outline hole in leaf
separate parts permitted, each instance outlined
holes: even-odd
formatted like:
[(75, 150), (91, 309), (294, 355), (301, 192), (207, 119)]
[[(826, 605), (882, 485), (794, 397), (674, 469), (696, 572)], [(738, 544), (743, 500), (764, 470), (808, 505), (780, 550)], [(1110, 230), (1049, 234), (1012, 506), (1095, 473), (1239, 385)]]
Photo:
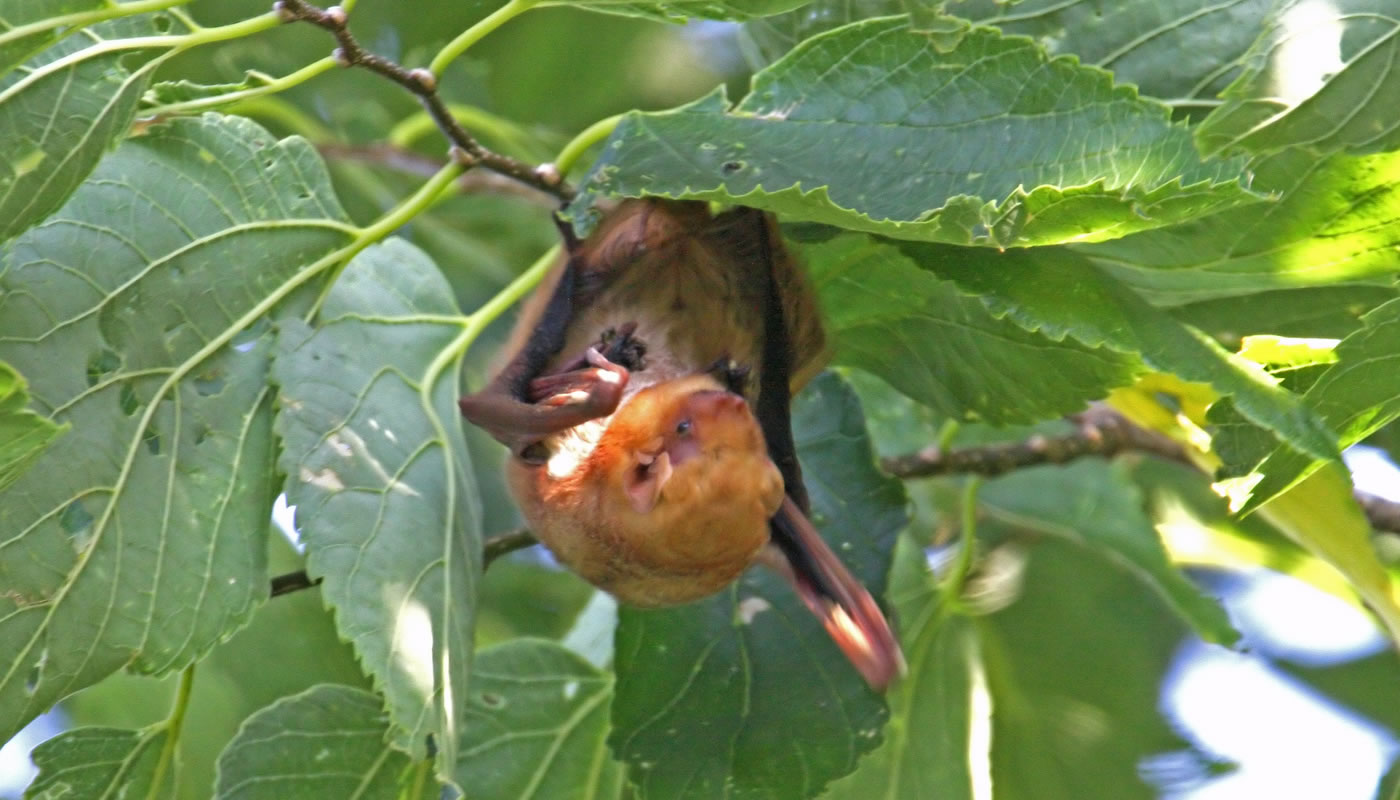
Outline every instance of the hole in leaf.
[(724, 163), (721, 168), (725, 175), (731, 175), (743, 169), (747, 165), (742, 161), (736, 160), (734, 161), (729, 161)]
[(488, 708), (493, 709), (503, 708), (506, 704), (505, 698), (493, 693), (481, 693), (481, 703)]
[(153, 423), (146, 430), (143, 435), (143, 440), (149, 452), (153, 455), (160, 455), (162, 447), (161, 435)]
[(117, 370), (121, 365), (120, 357), (110, 349), (105, 348), (94, 354), (88, 361), (86, 373), (87, 386), (92, 387), (99, 383), (107, 375)]
[(122, 384), (119, 394), (119, 402), (122, 413), (129, 417), (134, 415), (141, 408), (141, 403), (131, 382), (127, 382)]
[(152, 23), (156, 30), (162, 33), (168, 32), (172, 26), (172, 21), (167, 15), (155, 15), (152, 19)]
[(69, 537), (75, 551), (80, 553), (86, 550), (91, 540), (94, 518), (86, 509), (81, 500), (73, 500), (59, 516), (59, 523), (61, 528)]
[(193, 384), (196, 391), (202, 396), (211, 396), (219, 394), (225, 388), (226, 382), (222, 374), (218, 370), (198, 377), (194, 379)]
[(47, 660), (48, 654), (47, 647), (40, 654), (40, 655), (27, 674), (25, 682), (25, 689), (26, 693), (32, 695), (37, 689), (41, 679), (43, 670)]
[(194, 444), (198, 446), (208, 439), (212, 432), (208, 425), (203, 422), (196, 424), (194, 436)]

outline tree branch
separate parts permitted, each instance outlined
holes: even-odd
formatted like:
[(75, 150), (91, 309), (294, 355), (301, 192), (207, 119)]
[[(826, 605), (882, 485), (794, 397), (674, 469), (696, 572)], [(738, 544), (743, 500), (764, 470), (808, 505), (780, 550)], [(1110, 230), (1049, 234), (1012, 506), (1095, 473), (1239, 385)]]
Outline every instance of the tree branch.
[(549, 164), (534, 166), (487, 149), (466, 132), (451, 113), (437, 92), (437, 78), (430, 70), (420, 68), (409, 70), (389, 60), (365, 50), (348, 30), (348, 14), (338, 5), (323, 9), (300, 0), (278, 0), (273, 7), (288, 21), (305, 21), (332, 32), (339, 45), (334, 55), (342, 65), (362, 67), (394, 81), (416, 95), (436, 124), (452, 144), (452, 157), (467, 168), (481, 166), (553, 196), (562, 202), (570, 201), (575, 193), (564, 181), (556, 168)]
[[(519, 529), (487, 538), (483, 544), (483, 568), (488, 567), (496, 559), (511, 552), (529, 547), (538, 542), (528, 530)], [(271, 579), (271, 598), (321, 585), (321, 578), (311, 579), (304, 569), (276, 576)]]
[[(1064, 464), (1086, 456), (1109, 458), (1128, 452), (1140, 452), (1195, 467), (1183, 446), (1165, 435), (1139, 427), (1107, 406), (1095, 405), (1086, 412), (1069, 417), (1079, 428), (1073, 433), (1058, 437), (1034, 436), (1022, 442), (1002, 443), (944, 451), (932, 446), (913, 453), (881, 459), (881, 467), (891, 475), (903, 479), (959, 474), (997, 476), (1018, 469), (1047, 464)], [(1356, 490), (1354, 494), (1374, 530), (1400, 534), (1400, 503)]]

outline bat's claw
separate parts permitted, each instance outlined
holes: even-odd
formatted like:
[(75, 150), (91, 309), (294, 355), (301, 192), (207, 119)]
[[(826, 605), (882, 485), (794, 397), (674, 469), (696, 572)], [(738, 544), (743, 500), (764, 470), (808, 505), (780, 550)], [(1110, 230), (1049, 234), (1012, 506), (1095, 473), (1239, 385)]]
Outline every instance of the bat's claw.
[(570, 406), (576, 415), (583, 417), (581, 421), (610, 415), (617, 409), (631, 374), (626, 368), (612, 362), (595, 348), (590, 347), (585, 355), (585, 361), (592, 366), (551, 375), (542, 376), (531, 381), (528, 390), (528, 398), (531, 403), (549, 406)]

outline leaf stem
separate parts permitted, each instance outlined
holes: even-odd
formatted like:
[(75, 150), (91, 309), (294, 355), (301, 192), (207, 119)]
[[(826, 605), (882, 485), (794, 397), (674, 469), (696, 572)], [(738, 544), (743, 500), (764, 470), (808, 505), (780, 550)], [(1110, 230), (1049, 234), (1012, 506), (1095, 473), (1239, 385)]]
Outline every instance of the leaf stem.
[(158, 800), (162, 795), (161, 789), (164, 782), (166, 772), (174, 761), (184, 720), (187, 712), (191, 695), (196, 664), (191, 664), (182, 671), (171, 711), (166, 720), (157, 724), (165, 730), (167, 735), (153, 775), (147, 800)]
[(577, 161), (589, 148), (608, 137), (615, 129), (625, 115), (619, 114), (597, 121), (576, 136), (561, 149), (554, 162), (561, 176), (567, 176)]
[(145, 109), (143, 113), (153, 116), (164, 116), (185, 114), (283, 91), (296, 86), (337, 67), (338, 63), (334, 57), (328, 56), (286, 75), (276, 78), (264, 78), (264, 84), (211, 97), (202, 98)]
[(0, 34), (0, 47), (28, 36), (59, 28), (64, 29), (61, 35), (66, 35), (83, 27), (111, 19), (162, 10), (172, 6), (184, 4), (190, 0), (139, 0), (128, 3), (114, 3), (102, 9), (77, 12), (50, 17), (33, 22), (13, 27)]
[[(489, 138), (508, 145), (516, 155), (529, 155), (531, 151), (540, 149), (533, 134), (515, 122), (475, 107), (463, 104), (448, 104), (447, 109), (455, 119), (473, 130), (485, 132)], [(386, 140), (395, 147), (407, 148), (425, 135), (438, 129), (431, 115), (424, 111), (409, 116), (397, 123), (387, 134)]]
[(959, 551), (951, 573), (942, 587), (944, 605), (951, 607), (961, 596), (972, 566), (976, 543), (977, 497), (983, 481), (979, 476), (971, 476), (965, 485), (961, 507), (961, 529)]
[(432, 760), (420, 760), (414, 764), (414, 774), (412, 784), (403, 787), (408, 792), (399, 796), (405, 800), (417, 800), (423, 796), (427, 777), (431, 770)]
[(509, 20), (535, 6), (539, 0), (509, 0), (505, 4), (470, 27), (441, 49), (430, 63), (429, 70), (436, 76), (441, 76), (449, 64), (477, 42)]
[(382, 239), (430, 206), (441, 193), (450, 187), (453, 181), (462, 174), (465, 168), (456, 162), (449, 162), (440, 169), (412, 195), (368, 226), (359, 229), (356, 240), (361, 245), (348, 254), (351, 257), (367, 246)]

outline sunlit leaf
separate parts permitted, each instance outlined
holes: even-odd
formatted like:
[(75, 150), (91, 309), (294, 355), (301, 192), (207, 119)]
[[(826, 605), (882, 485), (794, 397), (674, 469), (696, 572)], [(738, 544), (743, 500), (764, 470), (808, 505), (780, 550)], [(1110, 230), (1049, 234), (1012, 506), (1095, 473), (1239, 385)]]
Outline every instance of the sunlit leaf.
[(1268, 18), (1257, 42), (1243, 58), (1243, 72), (1223, 93), (1224, 103), (1199, 125), (1198, 138), (1207, 150), (1266, 152), (1293, 145), (1310, 145), (1322, 153), (1342, 148), (1371, 153), (1400, 146), (1400, 118), (1394, 111), (1400, 104), (1400, 20), (1392, 0), (1346, 0), (1342, 2), (1297, 2), (1278, 5)]
[(465, 729), (467, 678), (471, 666), (476, 589), (480, 576), (480, 509), (456, 404), (461, 378), (452, 345), (463, 330), (450, 289), (430, 259), (402, 240), (392, 239), (360, 254), (348, 265), (328, 295), (315, 329), (295, 320), (282, 323), (273, 375), (278, 388), (277, 430), (285, 445), (279, 461), (306, 549), (308, 574), (323, 578), (322, 590), (343, 637), (349, 640), (387, 701), (398, 745), (421, 759), (436, 750), (440, 775), (447, 776), (456, 765), (458, 740)]
[[(817, 621), (782, 579), (754, 568), (733, 587), (708, 600), (668, 610), (621, 609), (614, 659), (618, 680), (612, 712), (611, 748), (631, 766), (630, 777), (644, 798), (709, 797), (727, 787), (734, 795), (791, 798), (814, 796), (828, 781), (853, 770), (860, 755), (878, 745), (887, 713), (883, 702), (848, 664)], [(796, 399), (793, 426), (816, 521), (836, 553), (877, 598), (882, 594), (895, 536), (906, 520), (900, 484), (878, 473), (873, 464), (858, 403), (847, 386), (830, 374), (818, 378)]]
[(983, 29), (968, 31), (951, 50), (897, 18), (854, 23), (806, 41), (785, 58), (754, 76), (752, 92), (731, 108), (722, 90), (676, 110), (629, 115), (614, 133), (570, 210), (575, 222), (586, 227), (598, 197), (646, 194), (736, 202), (777, 212), (787, 219), (814, 221), (901, 238), (1004, 247), (1108, 239), (1193, 218), (1254, 199), (1242, 186), (1242, 161), (1201, 162), (1187, 128), (1169, 123), (1166, 108), (1138, 98), (1132, 87), (1114, 87), (1110, 74), (1063, 59), (1051, 60), (1030, 41)]
[(906, 244), (902, 248), (923, 267), (958, 284), (962, 289), (982, 296), (994, 313), (1002, 315), (1024, 327), (1056, 337), (1069, 336), (1090, 347), (1106, 347), (1139, 356), (1149, 368), (1213, 386), (1220, 394), (1229, 396), (1245, 416), (1285, 442), (1318, 458), (1340, 458), (1335, 438), (1322, 421), (1252, 363), (1226, 351), (1202, 333), (1182, 325), (1070, 251), (1020, 250), (997, 253), (982, 249)]
[(0, 248), (0, 356), (29, 379), (33, 407), (73, 429), (48, 447), (34, 466), (0, 495), (0, 586), (0, 739), (58, 700), (124, 666), (156, 675), (185, 666), (245, 621), (267, 592), (265, 541), (268, 515), (276, 490), (267, 369), (273, 342), (268, 320), (304, 309), (309, 298), (297, 285), (315, 286), (316, 262), (350, 239), (319, 158), (302, 140), (277, 141), (245, 119), (210, 117), (172, 122), (118, 148), (55, 216)]
[(1255, 189), (1279, 194), (1277, 203), (1225, 211), (1211, 217), (1078, 249), (1119, 279), (1161, 305), (1248, 294), (1256, 291), (1353, 283), (1392, 284), (1395, 270), (1394, 253), (1400, 241), (1400, 151), (1360, 157), (1340, 153), (1324, 158), (1307, 149), (1293, 149), (1253, 162)]

